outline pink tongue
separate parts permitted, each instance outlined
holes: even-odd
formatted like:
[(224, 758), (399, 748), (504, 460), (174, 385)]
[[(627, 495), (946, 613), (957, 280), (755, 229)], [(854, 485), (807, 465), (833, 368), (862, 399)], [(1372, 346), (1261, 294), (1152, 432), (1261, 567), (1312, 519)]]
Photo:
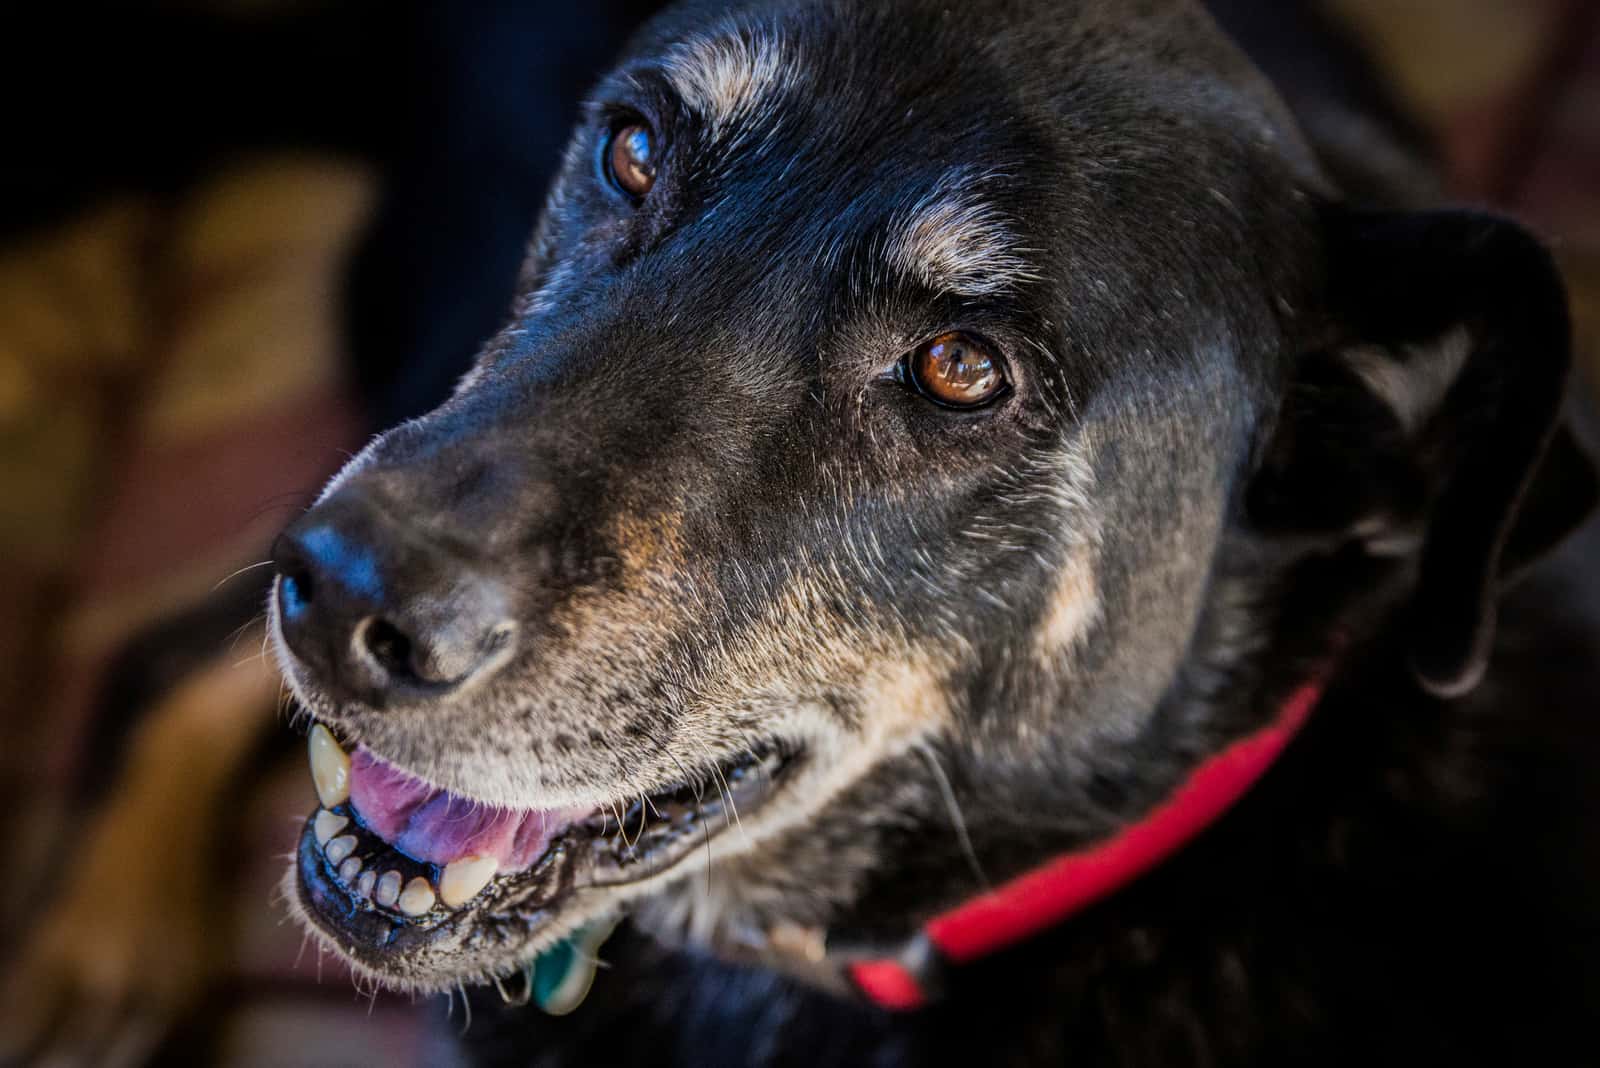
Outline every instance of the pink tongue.
[(574, 821), (589, 815), (589, 810), (520, 810), (485, 806), (428, 784), (377, 757), (364, 747), (358, 747), (351, 759), (350, 802), (366, 827), (410, 856), (425, 862), (444, 864), (466, 856), (495, 857), (500, 872), (525, 869), (544, 854), (552, 839)]

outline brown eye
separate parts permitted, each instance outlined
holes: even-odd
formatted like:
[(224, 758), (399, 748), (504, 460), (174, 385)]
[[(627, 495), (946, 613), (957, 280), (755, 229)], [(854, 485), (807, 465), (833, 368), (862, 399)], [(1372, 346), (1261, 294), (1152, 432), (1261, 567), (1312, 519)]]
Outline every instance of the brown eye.
[(975, 408), (994, 400), (1003, 392), (1007, 384), (1000, 360), (980, 341), (964, 333), (952, 332), (927, 341), (908, 356), (906, 366), (909, 377), (919, 392), (936, 403), (953, 408)]
[(618, 128), (611, 138), (607, 151), (607, 168), (611, 179), (619, 189), (635, 199), (643, 198), (653, 187), (656, 176), (656, 157), (654, 133), (643, 123), (633, 123)]

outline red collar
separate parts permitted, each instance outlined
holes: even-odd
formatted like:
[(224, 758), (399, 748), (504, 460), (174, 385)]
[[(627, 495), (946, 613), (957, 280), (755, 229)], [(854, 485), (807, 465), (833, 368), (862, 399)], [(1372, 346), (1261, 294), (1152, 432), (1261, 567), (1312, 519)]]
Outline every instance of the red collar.
[(1171, 856), (1222, 816), (1264, 775), (1307, 719), (1324, 689), (1320, 678), (1304, 684), (1291, 695), (1271, 722), (1206, 759), (1157, 807), (1107, 840), (1060, 855), (930, 920), (898, 956), (857, 959), (845, 966), (852, 983), (871, 1001), (890, 1010), (912, 1010), (929, 1002), (940, 965), (964, 963), (1023, 941), (1117, 891)]

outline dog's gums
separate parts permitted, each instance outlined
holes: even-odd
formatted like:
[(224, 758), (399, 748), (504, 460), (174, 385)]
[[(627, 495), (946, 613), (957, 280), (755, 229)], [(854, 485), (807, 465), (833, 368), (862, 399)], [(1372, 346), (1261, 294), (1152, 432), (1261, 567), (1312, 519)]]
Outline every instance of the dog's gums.
[(546, 921), (554, 904), (577, 889), (631, 883), (665, 871), (713, 837), (765, 803), (795, 758), (777, 745), (754, 750), (743, 759), (655, 793), (592, 808), (521, 810), (488, 806), (430, 785), (361, 747), (349, 755), (324, 725), (316, 724), (309, 735), (310, 770), (322, 806), (307, 820), (299, 845), (298, 876), (303, 898), (318, 925), (364, 964), (416, 949), (434, 933), (451, 929), (469, 912), (489, 922), (524, 923), (532, 930)]

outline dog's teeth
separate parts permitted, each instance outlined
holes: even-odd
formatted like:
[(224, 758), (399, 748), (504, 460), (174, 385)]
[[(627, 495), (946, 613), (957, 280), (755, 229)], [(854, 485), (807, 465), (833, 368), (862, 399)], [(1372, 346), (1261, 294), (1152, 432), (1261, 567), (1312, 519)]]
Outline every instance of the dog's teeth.
[(324, 847), (326, 856), (331, 863), (337, 865), (349, 857), (358, 844), (357, 839), (352, 835), (344, 835), (333, 839)]
[(497, 870), (497, 860), (493, 857), (481, 857), (469, 856), (450, 862), (445, 868), (439, 881), (439, 896), (445, 905), (451, 908), (458, 908), (472, 899), (490, 882)]
[(322, 808), (316, 815), (314, 822), (314, 833), (318, 844), (324, 846), (349, 823), (348, 817), (337, 814)]
[(374, 887), (377, 877), (375, 872), (370, 869), (361, 873), (355, 885), (356, 892), (363, 898), (370, 899), (373, 895)]
[(349, 797), (350, 759), (327, 728), (319, 723), (311, 728), (308, 740), (311, 773), (316, 791), (324, 807), (330, 808), (344, 802)]
[(351, 855), (341, 863), (338, 869), (339, 879), (346, 884), (351, 884), (362, 869), (362, 860)]
[(410, 880), (398, 897), (398, 906), (401, 911), (410, 916), (419, 916), (429, 911), (435, 903), (435, 894), (433, 889), (425, 878), (418, 876)]
[(374, 893), (374, 900), (384, 907), (390, 907), (394, 906), (400, 894), (402, 877), (399, 871), (391, 870), (384, 873), (377, 881), (376, 889)]

